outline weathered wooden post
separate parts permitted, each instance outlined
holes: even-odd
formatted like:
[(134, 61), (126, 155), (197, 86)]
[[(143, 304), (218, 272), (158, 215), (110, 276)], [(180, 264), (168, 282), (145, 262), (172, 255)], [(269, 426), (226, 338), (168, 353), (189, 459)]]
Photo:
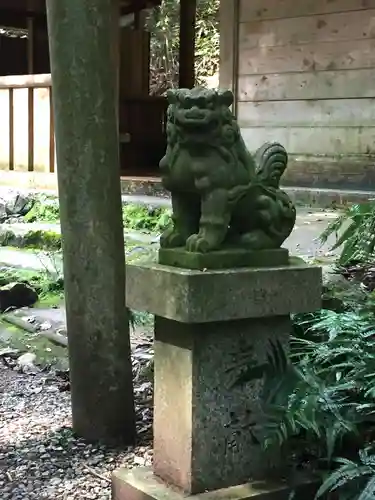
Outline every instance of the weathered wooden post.
[(73, 427), (78, 434), (88, 439), (133, 443), (135, 436), (135, 425), (130, 354), (128, 318), (125, 306), (125, 262), (121, 207), (117, 105), (117, 71), (113, 43), (118, 41), (114, 17), (118, 12), (113, 0), (47, 0), (47, 10), (50, 46), (56, 137), (57, 164), (63, 246), (65, 288), (72, 396)]
[[(233, 100), (232, 92), (196, 89), (169, 93), (168, 150), (160, 165), (164, 186), (172, 192), (173, 226), (162, 235), (158, 264), (129, 266), (127, 277), (127, 299), (130, 307), (155, 314), (154, 469), (118, 470), (113, 477), (113, 500), (178, 499), (197, 494), (200, 499), (239, 499), (287, 500), (295, 486), (304, 499), (312, 499), (311, 483), (289, 478), (286, 469), (282, 481), (280, 456), (277, 452), (269, 454), (255, 441), (249, 423), (259, 430), (258, 438), (262, 441), (262, 386), (274, 350), (287, 350), (291, 331), (290, 314), (317, 310), (321, 302), (321, 268), (306, 265), (301, 259), (291, 258), (281, 246), (294, 227), (296, 211), (286, 193), (280, 190), (279, 181), (287, 165), (287, 153), (280, 144), (266, 144), (258, 151), (258, 164), (245, 148), (237, 124), (229, 110)], [(258, 375), (245, 386), (232, 385), (243, 369), (250, 365)]]
[(196, 0), (180, 0), (180, 19), (179, 42), (179, 88), (192, 88), (195, 84), (195, 45), (196, 23)]

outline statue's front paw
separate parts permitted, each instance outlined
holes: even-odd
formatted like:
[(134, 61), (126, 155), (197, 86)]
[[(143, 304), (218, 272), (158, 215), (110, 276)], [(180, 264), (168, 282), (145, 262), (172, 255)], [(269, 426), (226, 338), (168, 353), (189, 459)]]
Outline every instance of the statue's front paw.
[(191, 252), (205, 253), (209, 251), (210, 249), (210, 245), (208, 241), (200, 235), (198, 234), (193, 234), (187, 239), (186, 244), (186, 249)]
[(160, 240), (160, 244), (161, 248), (175, 248), (180, 247), (185, 245), (185, 239), (181, 234), (181, 233), (173, 228), (169, 228), (161, 235)]

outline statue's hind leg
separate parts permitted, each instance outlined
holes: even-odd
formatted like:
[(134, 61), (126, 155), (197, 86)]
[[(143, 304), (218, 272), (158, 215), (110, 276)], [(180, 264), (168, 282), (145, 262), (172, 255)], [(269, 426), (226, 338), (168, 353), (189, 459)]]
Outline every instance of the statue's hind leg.
[(256, 229), (254, 230), (240, 235), (238, 241), (240, 246), (252, 250), (262, 250), (266, 249), (279, 248), (279, 245), (275, 238), (271, 238), (266, 232), (260, 229)]

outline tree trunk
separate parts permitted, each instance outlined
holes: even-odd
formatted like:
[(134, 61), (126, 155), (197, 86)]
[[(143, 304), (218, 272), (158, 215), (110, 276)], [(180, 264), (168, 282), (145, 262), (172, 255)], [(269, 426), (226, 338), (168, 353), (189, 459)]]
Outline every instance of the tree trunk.
[(48, 21), (56, 137), (57, 165), (63, 247), (65, 287), (71, 382), (73, 426), (74, 431), (86, 439), (113, 442), (132, 443), (135, 438), (135, 423), (128, 319), (125, 303), (125, 263), (121, 205), (117, 111), (117, 71), (112, 43), (117, 39), (113, 29), (115, 12), (113, 0), (47, 0), (47, 17)]

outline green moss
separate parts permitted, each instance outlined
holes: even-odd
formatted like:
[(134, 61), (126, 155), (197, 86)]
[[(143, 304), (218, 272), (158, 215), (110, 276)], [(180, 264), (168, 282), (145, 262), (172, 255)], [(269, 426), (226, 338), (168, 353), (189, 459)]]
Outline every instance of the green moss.
[(64, 291), (62, 290), (59, 292), (50, 292), (46, 293), (41, 296), (39, 301), (34, 305), (34, 309), (47, 308), (55, 308), (61, 306), (64, 302)]
[(31, 230), (26, 233), (23, 238), (23, 248), (33, 248), (47, 250), (61, 250), (61, 235), (57, 233), (52, 231), (36, 230)]
[(123, 220), (125, 229), (131, 229), (131, 230), (148, 232), (157, 233), (161, 232), (171, 224), (171, 209), (164, 207), (149, 207), (144, 205), (128, 204), (123, 207)]
[(31, 352), (35, 354), (37, 363), (43, 366), (52, 365), (60, 369), (68, 369), (68, 351), (64, 348), (53, 344), (44, 336), (27, 332), (9, 323), (0, 318), (0, 346), (6, 346), (24, 352)]
[(48, 222), (52, 223), (54, 222), (58, 222), (60, 217), (59, 210), (59, 202), (57, 197), (43, 195), (35, 199), (34, 203), (30, 211), (25, 215), (24, 220), (26, 222)]
[[(171, 221), (171, 210), (166, 207), (152, 207), (141, 204), (130, 203), (123, 206), (123, 216), (124, 228), (132, 230), (150, 232), (160, 232), (170, 225)], [(38, 222), (43, 222), (58, 223), (60, 218), (59, 207), (59, 202), (57, 197), (42, 195), (36, 198), (31, 209), (24, 217), (24, 221), (29, 223)]]
[(0, 234), (0, 245), (10, 247), (19, 248), (47, 250), (55, 251), (61, 249), (61, 235), (53, 231), (37, 230), (31, 230), (22, 235), (14, 233), (14, 232), (10, 230)]

